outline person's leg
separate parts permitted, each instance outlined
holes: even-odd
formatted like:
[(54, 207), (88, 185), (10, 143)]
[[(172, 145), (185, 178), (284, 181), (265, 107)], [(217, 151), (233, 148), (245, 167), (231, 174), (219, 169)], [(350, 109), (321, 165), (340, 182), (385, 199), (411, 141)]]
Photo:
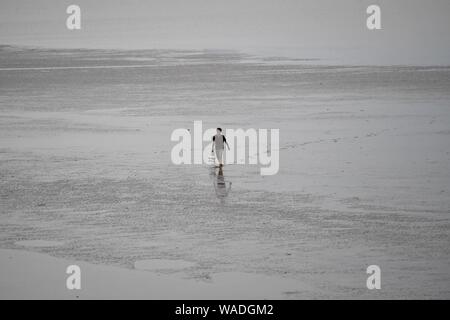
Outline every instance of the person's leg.
[(223, 149), (217, 149), (216, 152), (216, 156), (220, 166), (224, 165), (223, 164)]

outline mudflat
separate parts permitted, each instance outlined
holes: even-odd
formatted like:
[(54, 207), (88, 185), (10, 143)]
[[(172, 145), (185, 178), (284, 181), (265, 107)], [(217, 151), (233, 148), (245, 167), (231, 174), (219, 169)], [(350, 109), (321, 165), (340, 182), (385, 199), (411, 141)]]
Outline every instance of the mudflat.
[[(297, 61), (268, 59), (231, 52), (148, 50), (144, 51), (24, 49), (4, 46), (0, 49), (0, 247), (2, 298), (25, 297), (21, 293), (67, 298), (65, 292), (47, 295), (42, 291), (32, 294), (20, 280), (20, 263), (38, 272), (41, 260), (56, 267), (43, 270), (50, 282), (45, 288), (64, 285), (66, 275), (63, 266), (69, 261), (101, 268), (92, 272), (110, 274), (104, 268), (150, 278), (157, 277), (196, 284), (201, 288), (218, 285), (208, 292), (208, 298), (245, 298), (257, 293), (260, 298), (450, 298), (450, 234), (450, 67), (376, 66), (329, 66)], [(226, 165), (223, 170), (223, 179), (233, 184), (225, 200), (217, 197), (214, 187), (215, 173), (205, 165), (172, 165), (170, 133), (177, 128), (190, 128), (195, 120), (201, 120), (206, 128), (280, 128), (280, 171), (274, 176), (261, 176), (256, 165)], [(373, 264), (381, 266), (383, 289), (376, 292), (366, 289), (366, 267)], [(238, 283), (254, 277), (272, 285), (250, 285), (248, 291), (239, 291), (219, 283)], [(86, 297), (102, 297), (106, 292), (86, 286)], [(147, 297), (167, 297), (162, 288)], [(14, 290), (2, 290), (5, 283)]]

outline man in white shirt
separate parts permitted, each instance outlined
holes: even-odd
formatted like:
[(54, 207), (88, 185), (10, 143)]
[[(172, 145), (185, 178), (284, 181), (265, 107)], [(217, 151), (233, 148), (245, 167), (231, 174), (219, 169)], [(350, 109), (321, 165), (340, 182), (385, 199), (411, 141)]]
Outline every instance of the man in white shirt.
[(223, 159), (224, 147), (225, 143), (226, 145), (229, 151), (230, 150), (229, 146), (224, 135), (222, 135), (222, 130), (221, 128), (217, 128), (217, 134), (213, 136), (213, 144), (212, 153), (215, 150), (216, 157), (219, 163), (219, 166), (222, 167), (223, 165)]

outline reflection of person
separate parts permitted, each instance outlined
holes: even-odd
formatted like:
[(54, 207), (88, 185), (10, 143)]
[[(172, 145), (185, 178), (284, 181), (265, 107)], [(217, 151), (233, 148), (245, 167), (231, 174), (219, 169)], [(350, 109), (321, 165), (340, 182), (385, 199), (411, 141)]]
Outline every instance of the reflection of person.
[[(231, 184), (233, 183), (229, 182), (226, 182), (224, 177), (223, 175), (223, 171), (222, 167), (220, 167), (217, 174), (215, 179), (214, 184), (216, 195), (221, 201), (223, 203), (225, 199), (228, 195), (231, 189)], [(228, 183), (228, 188), (226, 184)]]
[(219, 163), (219, 166), (222, 167), (223, 165), (223, 159), (224, 147), (225, 143), (226, 145), (229, 151), (230, 150), (229, 146), (224, 135), (222, 135), (222, 130), (221, 128), (217, 128), (217, 134), (213, 136), (213, 140), (212, 153), (215, 150), (216, 157)]

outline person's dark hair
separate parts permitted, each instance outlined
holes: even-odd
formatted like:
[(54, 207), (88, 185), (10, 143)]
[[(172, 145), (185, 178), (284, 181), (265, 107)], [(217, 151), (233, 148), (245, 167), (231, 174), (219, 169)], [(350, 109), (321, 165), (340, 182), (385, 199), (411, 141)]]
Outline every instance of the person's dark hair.
[(220, 127), (216, 129), (219, 130), (221, 133), (222, 131), (222, 130)]

